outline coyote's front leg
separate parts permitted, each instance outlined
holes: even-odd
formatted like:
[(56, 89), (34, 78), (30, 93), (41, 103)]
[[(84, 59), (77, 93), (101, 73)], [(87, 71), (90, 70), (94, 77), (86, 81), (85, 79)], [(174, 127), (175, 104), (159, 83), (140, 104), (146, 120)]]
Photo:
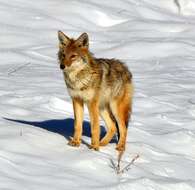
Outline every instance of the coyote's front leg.
[(95, 150), (99, 150), (99, 146), (100, 134), (99, 117), (99, 102), (97, 98), (92, 100), (87, 104), (88, 108), (90, 117), (91, 129), (91, 133), (92, 137), (91, 142), (91, 147), (89, 147)]
[(77, 98), (72, 98), (74, 113), (74, 135), (72, 140), (70, 140), (68, 144), (72, 146), (79, 146), (81, 142), (82, 131), (83, 115), (83, 101), (81, 99)]

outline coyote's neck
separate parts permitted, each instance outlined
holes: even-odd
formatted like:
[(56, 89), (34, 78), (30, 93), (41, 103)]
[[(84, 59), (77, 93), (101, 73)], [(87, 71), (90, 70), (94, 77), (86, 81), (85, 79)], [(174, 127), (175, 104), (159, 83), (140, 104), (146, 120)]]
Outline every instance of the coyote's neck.
[(89, 67), (86, 63), (86, 65), (83, 65), (73, 69), (68, 70), (64, 72), (64, 78), (68, 88), (80, 90), (87, 88), (88, 84), (89, 85), (91, 77), (91, 75), (89, 71)]

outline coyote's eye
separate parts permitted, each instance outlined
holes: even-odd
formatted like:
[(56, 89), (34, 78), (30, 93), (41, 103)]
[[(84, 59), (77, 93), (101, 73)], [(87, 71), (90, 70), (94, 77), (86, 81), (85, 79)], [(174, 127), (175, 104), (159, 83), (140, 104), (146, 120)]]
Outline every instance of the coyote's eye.
[(77, 56), (77, 54), (72, 54), (70, 57), (70, 59), (75, 59)]

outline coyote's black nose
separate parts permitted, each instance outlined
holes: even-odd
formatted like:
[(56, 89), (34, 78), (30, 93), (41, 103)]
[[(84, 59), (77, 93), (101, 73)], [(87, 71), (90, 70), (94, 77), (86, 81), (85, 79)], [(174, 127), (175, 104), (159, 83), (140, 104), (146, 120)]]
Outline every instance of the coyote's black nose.
[(60, 67), (60, 69), (64, 69), (65, 67), (65, 66), (61, 64)]

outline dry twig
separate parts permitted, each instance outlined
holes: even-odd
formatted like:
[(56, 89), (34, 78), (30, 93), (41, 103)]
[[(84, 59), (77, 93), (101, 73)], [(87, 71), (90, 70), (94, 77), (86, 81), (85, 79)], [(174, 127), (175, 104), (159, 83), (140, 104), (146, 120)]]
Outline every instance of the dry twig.
[(120, 151), (118, 155), (117, 166), (111, 158), (110, 162), (111, 160), (111, 165), (114, 170), (115, 170), (116, 174), (119, 174), (124, 173), (124, 172), (129, 170), (130, 168), (134, 163), (140, 156), (138, 154), (132, 159), (130, 163), (125, 166), (126, 167), (121, 168), (121, 163), (122, 157), (124, 152), (122, 151), (121, 153)]

